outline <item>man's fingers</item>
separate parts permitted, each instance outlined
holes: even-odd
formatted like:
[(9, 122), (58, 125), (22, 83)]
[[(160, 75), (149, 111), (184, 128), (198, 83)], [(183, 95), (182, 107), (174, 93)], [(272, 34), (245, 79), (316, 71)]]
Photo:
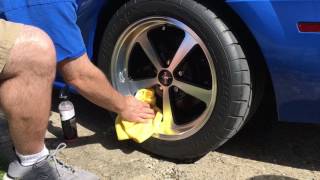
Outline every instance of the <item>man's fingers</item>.
[(133, 122), (142, 123), (146, 123), (150, 120), (146, 119), (140, 117), (139, 118), (135, 118), (135, 119), (131, 121)]
[(140, 117), (147, 120), (151, 120), (154, 119), (155, 115), (153, 114), (148, 114), (144, 113), (140, 115)]
[(150, 104), (143, 102), (142, 103), (143, 107), (150, 108)]
[(144, 113), (151, 114), (153, 114), (154, 116), (155, 113), (153, 109), (149, 108), (145, 108), (144, 111)]

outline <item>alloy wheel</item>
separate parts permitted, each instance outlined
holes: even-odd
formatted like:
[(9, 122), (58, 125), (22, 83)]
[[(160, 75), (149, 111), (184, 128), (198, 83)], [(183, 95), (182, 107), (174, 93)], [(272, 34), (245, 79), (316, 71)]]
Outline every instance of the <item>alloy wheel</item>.
[(113, 85), (117, 90), (126, 95), (134, 95), (140, 88), (153, 88), (157, 96), (157, 106), (162, 110), (164, 117), (162, 123), (165, 127), (161, 133), (154, 135), (154, 137), (164, 140), (173, 141), (184, 139), (191, 136), (200, 130), (212, 114), (215, 105), (217, 92), (217, 83), (215, 69), (212, 58), (206, 46), (198, 35), (188, 26), (177, 19), (166, 17), (149, 17), (136, 22), (126, 29), (120, 37), (115, 47), (111, 61), (111, 76)]

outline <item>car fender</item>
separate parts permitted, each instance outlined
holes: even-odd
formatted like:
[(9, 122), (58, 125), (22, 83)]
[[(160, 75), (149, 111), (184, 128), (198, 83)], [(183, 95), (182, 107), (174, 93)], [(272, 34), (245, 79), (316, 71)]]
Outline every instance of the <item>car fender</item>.
[(240, 17), (250, 30), (261, 49), (270, 73), (275, 93), (279, 119), (280, 121), (301, 122), (307, 122), (320, 123), (320, 112), (318, 109), (320, 106), (320, 48), (319, 44), (320, 40), (319, 33), (301, 33), (296, 25), (300, 22), (320, 22), (320, 2), (312, 0), (299, 1), (293, 0), (228, 0), (227, 2), (230, 6)]

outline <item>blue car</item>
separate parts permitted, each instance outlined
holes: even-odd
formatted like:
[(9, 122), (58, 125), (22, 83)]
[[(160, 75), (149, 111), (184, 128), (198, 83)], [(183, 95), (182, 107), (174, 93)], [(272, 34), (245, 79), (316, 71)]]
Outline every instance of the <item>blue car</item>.
[[(78, 22), (85, 40), (89, 56), (106, 75), (117, 90), (126, 95), (134, 95), (140, 88), (153, 88), (157, 97), (157, 106), (163, 111), (164, 117), (162, 123), (170, 126), (140, 145), (149, 152), (169, 158), (180, 160), (197, 158), (222, 145), (239, 131), (256, 111), (266, 93), (275, 94), (271, 97), (275, 102), (279, 121), (311, 123), (320, 123), (320, 117), (320, 1), (306, 0), (171, 0), (78, 0)], [(62, 84), (57, 80), (56, 85)]]

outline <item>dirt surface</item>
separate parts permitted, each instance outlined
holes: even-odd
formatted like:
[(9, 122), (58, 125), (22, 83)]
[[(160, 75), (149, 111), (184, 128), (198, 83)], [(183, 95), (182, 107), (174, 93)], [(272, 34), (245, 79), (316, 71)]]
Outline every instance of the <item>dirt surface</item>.
[[(194, 163), (186, 164), (173, 162), (156, 157), (144, 152), (135, 144), (131, 142), (118, 142), (116, 139), (113, 122), (107, 112), (89, 103), (77, 96), (72, 98), (76, 108), (78, 119), (78, 129), (80, 137), (76, 142), (69, 144), (68, 148), (61, 151), (59, 157), (69, 164), (77, 166), (91, 171), (97, 174), (103, 179), (134, 179), (138, 180), (145, 179), (215, 179), (219, 180), (230, 179), (237, 179), (241, 180), (248, 179), (258, 180), (271, 179), (311, 179), (320, 179), (320, 126), (316, 125), (289, 124), (285, 123), (276, 123), (271, 126), (263, 126), (263, 128), (254, 126), (243, 129), (237, 136), (216, 151), (211, 152)], [(51, 117), (47, 135), (47, 145), (50, 149), (54, 149), (62, 140), (61, 127), (58, 114), (53, 113)], [(0, 155), (5, 156), (8, 161), (13, 158), (9, 137), (7, 136), (6, 121), (0, 120)], [(53, 102), (53, 112), (57, 103)], [(257, 117), (262, 119), (267, 117)]]

